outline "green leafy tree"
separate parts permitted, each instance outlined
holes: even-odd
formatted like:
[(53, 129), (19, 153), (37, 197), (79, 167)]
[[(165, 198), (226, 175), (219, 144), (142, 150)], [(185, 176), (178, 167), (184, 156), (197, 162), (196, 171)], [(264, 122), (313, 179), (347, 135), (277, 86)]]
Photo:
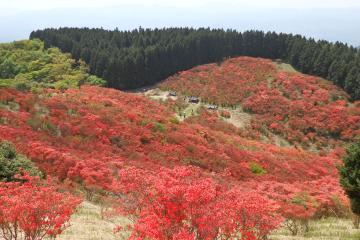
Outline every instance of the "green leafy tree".
[[(354, 144), (347, 148), (347, 153), (343, 160), (343, 165), (339, 169), (340, 179), (340, 183), (343, 188), (348, 196), (350, 200), (350, 204), (352, 212), (358, 216), (357, 218), (358, 219), (360, 215), (360, 138)], [(356, 225), (359, 226), (358, 220), (357, 220)]]
[(42, 173), (34, 165), (30, 160), (23, 156), (18, 154), (12, 144), (6, 141), (1, 141), (0, 144), (0, 181), (12, 181), (17, 180), (13, 177), (21, 171), (19, 170), (23, 170), (31, 175), (36, 176), (42, 176)]
[(16, 64), (12, 59), (8, 58), (7, 57), (0, 65), (0, 78), (13, 78), (18, 72), (18, 68)]
[(44, 43), (39, 40), (29, 40), (25, 41), (17, 41), (12, 43), (0, 44), (0, 86), (7, 87), (14, 87), (20, 90), (26, 91), (32, 89), (39, 89), (47, 87), (63, 90), (70, 88), (75, 88), (83, 84), (104, 85), (104, 80), (89, 74), (89, 68), (84, 61), (79, 60), (79, 61), (74, 60), (70, 54), (63, 53), (57, 48), (44, 49)]

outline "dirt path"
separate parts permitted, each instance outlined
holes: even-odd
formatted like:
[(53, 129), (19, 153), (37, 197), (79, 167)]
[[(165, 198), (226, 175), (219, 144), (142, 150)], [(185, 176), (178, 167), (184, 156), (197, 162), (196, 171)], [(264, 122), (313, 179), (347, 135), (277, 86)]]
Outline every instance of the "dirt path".
[(231, 116), (230, 118), (223, 118), (226, 122), (230, 123), (239, 128), (244, 129), (250, 125), (251, 118), (252, 118), (250, 114), (244, 112), (242, 108), (241, 107), (237, 107), (237, 109), (225, 108), (221, 108), (218, 110), (225, 110), (230, 112)]
[(150, 99), (159, 100), (165, 101), (169, 99), (176, 100), (177, 98), (177, 96), (172, 96), (168, 95), (171, 93), (168, 91), (163, 91), (157, 88), (153, 89), (151, 89), (146, 91), (142, 93), (143, 95), (150, 98)]
[(178, 117), (180, 121), (184, 121), (185, 119), (189, 117), (198, 115), (198, 112), (201, 107), (204, 106), (203, 104), (199, 102), (200, 103), (188, 103), (187, 107), (182, 111), (177, 113), (177, 117)]
[[(243, 110), (241, 106), (237, 106), (236, 109), (231, 108), (227, 107), (220, 107), (215, 111), (220, 111), (224, 110), (230, 112), (230, 118), (221, 118), (225, 121), (231, 124), (240, 129), (245, 129), (250, 126), (251, 120), (253, 116)], [(193, 116), (197, 116), (201, 107), (207, 108), (209, 104), (204, 102), (194, 103), (188, 102), (188, 97), (185, 97), (186, 105), (185, 109), (178, 112), (176, 112), (176, 116), (179, 121), (183, 121), (187, 118)], [(163, 91), (158, 88), (148, 89), (145, 91), (137, 93), (157, 101), (166, 101), (169, 99), (177, 100), (178, 96), (170, 96), (170, 91)], [(266, 136), (262, 136), (263, 142), (272, 143), (280, 147), (288, 147), (292, 145), (282, 137), (274, 134), (267, 130)], [(269, 79), (269, 83), (271, 86), (271, 79)], [(284, 67), (287, 65), (283, 63)]]

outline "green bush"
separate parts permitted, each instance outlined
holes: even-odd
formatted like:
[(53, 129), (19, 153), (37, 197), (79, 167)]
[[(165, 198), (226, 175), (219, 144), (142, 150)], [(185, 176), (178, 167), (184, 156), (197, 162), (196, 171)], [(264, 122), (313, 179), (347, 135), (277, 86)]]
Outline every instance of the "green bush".
[(106, 85), (106, 81), (101, 78), (97, 77), (97, 76), (92, 75), (87, 78), (87, 82), (91, 85), (105, 86)]
[(166, 131), (166, 127), (161, 123), (157, 122), (154, 124), (153, 131), (156, 132), (164, 132)]
[(32, 128), (33, 130), (38, 131), (44, 131), (54, 136), (60, 135), (59, 134), (59, 129), (48, 120), (47, 120), (39, 115), (38, 113), (31, 118), (28, 119), (27, 122)]
[(291, 200), (291, 203), (298, 205), (300, 205), (304, 207), (304, 209), (308, 209), (307, 203), (311, 200), (311, 199), (308, 193), (306, 192), (301, 192), (297, 193)]
[(31, 89), (31, 85), (29, 83), (23, 82), (19, 82), (15, 84), (15, 88), (20, 91), (29, 91)]
[(261, 175), (266, 174), (266, 170), (264, 169), (258, 164), (254, 162), (251, 162), (249, 165), (251, 172), (256, 175)]
[(0, 88), (7, 88), (12, 86), (12, 82), (11, 79), (0, 79)]
[(145, 119), (143, 119), (142, 121), (141, 119), (140, 126), (144, 127), (145, 126), (149, 123), (149, 120)]
[(360, 216), (360, 139), (357, 139), (357, 141), (349, 147), (348, 147), (346, 151), (346, 155), (343, 159), (343, 164), (340, 168), (339, 166), (340, 183), (343, 188), (350, 199), (350, 203), (353, 213)]
[(54, 84), (55, 89), (62, 91), (64, 91), (68, 89), (69, 89), (70, 84), (68, 82), (64, 81), (59, 81)]
[(14, 146), (10, 143), (6, 141), (1, 141), (0, 144), (0, 181), (12, 181), (17, 180), (13, 177), (21, 171), (19, 170), (23, 170), (31, 175), (36, 176), (42, 176), (42, 173), (34, 165), (30, 160), (23, 156), (16, 153)]
[(180, 120), (176, 117), (172, 117), (172, 119), (171, 117), (169, 121), (174, 124), (179, 124), (180, 122)]

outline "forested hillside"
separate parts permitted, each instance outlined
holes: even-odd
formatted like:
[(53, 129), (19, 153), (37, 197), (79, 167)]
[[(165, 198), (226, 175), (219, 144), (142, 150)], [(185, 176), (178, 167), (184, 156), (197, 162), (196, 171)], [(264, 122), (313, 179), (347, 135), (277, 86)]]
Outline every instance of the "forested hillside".
[(17, 41), (12, 43), (0, 44), (0, 87), (14, 87), (20, 90), (31, 90), (35, 91), (39, 88), (53, 88), (65, 90), (66, 89), (76, 87), (86, 83), (100, 85), (104, 84), (104, 80), (92, 75), (88, 75), (88, 68), (84, 62), (72, 59), (70, 54), (64, 54), (57, 48), (51, 48), (45, 49), (43, 41), (37, 40), (30, 41)]
[[(309, 222), (330, 217), (350, 219), (349, 201), (339, 182), (338, 168), (345, 153), (344, 147), (360, 133), (360, 101), (350, 101), (349, 95), (332, 83), (322, 78), (299, 73), (283, 62), (251, 57), (237, 57), (195, 67), (189, 70), (179, 72), (150, 89), (132, 93), (92, 85), (103, 84), (104, 80), (89, 74), (86, 63), (71, 59), (71, 55), (62, 53), (56, 48), (45, 48), (40, 39), (0, 44), (0, 238), (13, 239), (13, 229), (19, 234), (17, 239), (43, 239), (58, 237), (67, 226), (71, 216), (83, 199), (87, 205), (96, 206), (100, 215), (96, 222), (107, 222), (107, 235), (121, 238), (136, 239), (179, 239), (183, 240), (218, 239), (266, 239), (277, 229), (292, 235), (309, 234)], [(148, 62), (152, 67), (146, 70), (150, 73), (156, 67), (165, 76), (164, 64), (172, 64), (183, 51), (179, 51), (167, 63), (155, 60)], [(72, 239), (81, 239), (76, 228), (66, 233)], [(190, 64), (197, 64), (208, 59), (200, 54)], [(189, 52), (172, 70), (178, 69), (193, 52)], [(128, 78), (140, 76), (140, 68), (129, 73)], [(181, 29), (193, 37), (202, 31)], [(142, 52), (141, 48), (130, 47), (120, 51)], [(330, 44), (331, 48), (342, 47), (355, 54), (349, 47)], [(227, 33), (235, 35), (243, 39), (247, 34)], [(126, 219), (121, 223), (115, 222), (116, 218)], [(223, 32), (211, 31), (214, 36)], [(202, 30), (204, 35), (209, 34), (209, 30)], [(76, 226), (85, 226), (82, 221)], [(83, 239), (90, 239), (95, 236), (87, 236)], [(193, 103), (190, 96), (196, 96)], [(130, 61), (130, 56), (122, 56)], [(164, 38), (164, 43), (171, 38)]]
[(144, 29), (140, 28), (132, 31), (127, 31), (80, 28), (61, 28), (40, 30), (32, 32), (30, 38), (39, 38), (44, 41), (46, 47), (55, 46), (66, 52), (70, 52), (75, 59), (82, 59), (89, 64), (91, 73), (106, 79), (109, 87), (124, 89), (136, 88), (156, 83), (181, 70), (185, 70), (201, 64), (219, 61), (226, 57), (242, 55), (275, 59), (281, 59), (291, 64), (297, 69), (304, 73), (312, 74), (329, 79), (342, 88), (354, 99), (360, 99), (360, 62), (359, 49), (340, 43), (332, 43), (325, 41), (317, 41), (297, 35), (256, 31), (239, 32), (231, 30), (194, 29), (190, 28)]

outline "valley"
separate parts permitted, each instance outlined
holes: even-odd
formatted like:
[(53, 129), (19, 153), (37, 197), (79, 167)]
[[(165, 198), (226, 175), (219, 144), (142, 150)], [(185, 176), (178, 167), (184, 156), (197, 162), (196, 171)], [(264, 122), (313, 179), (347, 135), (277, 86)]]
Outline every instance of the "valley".
[[(238, 56), (196, 66), (176, 73), (148, 88), (129, 92), (105, 87), (107, 81), (90, 74), (85, 62), (76, 60), (56, 48), (45, 48), (41, 40), (28, 40), (0, 46), (1, 57), (11, 60), (2, 60), (0, 86), (0, 139), (14, 147), (18, 153), (30, 160), (45, 175), (38, 181), (53, 180), (46, 182), (59, 192), (77, 196), (73, 201), (74, 208), (66, 211), (63, 224), (71, 217), (68, 228), (50, 232), (59, 239), (271, 239), (358, 239), (360, 232), (352, 227), (349, 200), (339, 181), (338, 169), (348, 147), (360, 133), (360, 102), (355, 100), (345, 91), (324, 78), (301, 73), (287, 63), (258, 57)], [(15, 186), (5, 182), (0, 185), (0, 193)], [(11, 199), (0, 198), (4, 206), (11, 205)], [(5, 149), (1, 156), (5, 159), (11, 157)]]

